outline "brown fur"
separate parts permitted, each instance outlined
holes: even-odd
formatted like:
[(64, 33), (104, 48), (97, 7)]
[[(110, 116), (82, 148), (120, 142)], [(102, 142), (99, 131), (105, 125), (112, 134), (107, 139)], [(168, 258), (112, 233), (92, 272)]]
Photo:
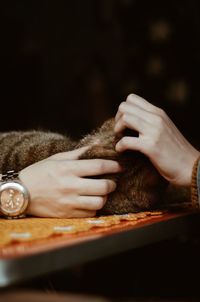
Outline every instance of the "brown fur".
[(187, 194), (181, 190), (169, 185), (159, 174), (147, 157), (140, 153), (135, 151), (131, 151), (120, 153), (115, 152), (115, 144), (123, 135), (115, 135), (113, 128), (115, 120), (111, 119), (104, 123), (101, 127), (85, 137), (77, 143), (73, 141), (68, 137), (59, 134), (39, 131), (21, 132), (11, 132), (0, 135), (0, 146), (1, 150), (0, 157), (0, 173), (13, 169), (19, 171), (27, 166), (56, 153), (72, 150), (79, 147), (88, 145), (92, 147), (81, 156), (82, 159), (102, 158), (115, 160), (119, 162), (123, 168), (123, 172), (116, 174), (104, 175), (103, 177), (112, 179), (117, 182), (117, 189), (109, 195), (108, 199), (104, 207), (98, 214), (118, 214), (158, 208), (170, 202), (178, 201), (185, 201)]
[(104, 176), (117, 182), (117, 189), (109, 195), (108, 199), (104, 207), (100, 212), (102, 214), (114, 213), (119, 214), (130, 212), (135, 212), (143, 210), (152, 209), (162, 203), (164, 193), (168, 185), (168, 182), (164, 180), (153, 166), (147, 157), (140, 153), (131, 151), (122, 153), (118, 153), (114, 150), (116, 144), (123, 135), (115, 135), (113, 128), (114, 128), (114, 119), (110, 119), (103, 124), (103, 126), (82, 139), (79, 143), (77, 147), (88, 145), (92, 147), (80, 158), (103, 158), (117, 160), (123, 168), (123, 172), (119, 174), (112, 174)]
[(0, 174), (13, 169), (18, 171), (36, 162), (46, 158), (50, 156), (59, 152), (68, 151), (73, 149), (76, 144), (71, 139), (60, 134), (48, 132), (41, 131), (37, 131), (31, 130), (33, 131), (20, 132), (22, 131), (14, 131), (0, 134)]

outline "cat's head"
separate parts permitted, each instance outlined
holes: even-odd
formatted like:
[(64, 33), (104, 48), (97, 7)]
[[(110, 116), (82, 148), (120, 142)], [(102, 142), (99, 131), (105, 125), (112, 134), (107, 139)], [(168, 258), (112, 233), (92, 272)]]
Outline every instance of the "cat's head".
[[(110, 194), (105, 206), (104, 207), (102, 213), (122, 213), (133, 212), (141, 210), (150, 209), (154, 207), (160, 202), (165, 189), (168, 183), (162, 178), (146, 156), (136, 151), (126, 151), (122, 153), (116, 152), (115, 147), (116, 143), (120, 140), (124, 133), (116, 135), (114, 131), (114, 119), (109, 119), (101, 127), (85, 137), (81, 140), (78, 147), (89, 145), (91, 147), (80, 157), (85, 159), (98, 158), (110, 159), (118, 161), (123, 168), (123, 172), (116, 174), (104, 175), (103, 177), (114, 179), (117, 183), (117, 187), (116, 191)], [(136, 135), (138, 134), (126, 130), (126, 135)]]

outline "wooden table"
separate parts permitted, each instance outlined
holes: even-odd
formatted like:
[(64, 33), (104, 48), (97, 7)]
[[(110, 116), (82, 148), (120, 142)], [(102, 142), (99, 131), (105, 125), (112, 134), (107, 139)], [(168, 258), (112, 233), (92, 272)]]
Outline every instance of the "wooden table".
[(0, 287), (5, 288), (8, 286), (16, 284), (35, 277), (41, 276), (47, 273), (51, 273), (66, 268), (70, 268), (74, 266), (105, 257), (160, 241), (174, 238), (180, 236), (187, 235), (195, 231), (200, 221), (200, 216), (199, 212), (189, 211), (183, 212), (166, 213), (159, 216), (154, 216), (143, 219), (136, 223), (124, 221), (117, 225), (107, 228), (95, 228), (82, 234), (70, 235), (63, 235), (34, 242), (13, 244), (4, 248), (0, 249)]

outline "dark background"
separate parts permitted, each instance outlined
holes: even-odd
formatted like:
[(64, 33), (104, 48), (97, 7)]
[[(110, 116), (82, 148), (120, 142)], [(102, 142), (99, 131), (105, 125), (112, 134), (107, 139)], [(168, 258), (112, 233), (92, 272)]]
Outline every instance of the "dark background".
[(80, 137), (116, 113), (118, 106), (126, 97), (131, 92), (139, 94), (167, 111), (169, 115), (188, 139), (195, 144), (199, 144), (198, 130), (199, 102), (200, 93), (199, 88), (200, 53), (200, 16), (198, 0), (182, 1), (109, 0), (37, 1), (8, 1), (1, 1), (0, 8), (0, 59), (1, 87), (0, 91), (1, 111), (1, 122), (0, 131), (39, 128), (67, 133), (75, 137)]
[[(165, 109), (183, 133), (190, 141), (199, 146), (199, 117), (200, 83), (199, 79), (200, 61), (200, 13), (198, 0), (183, 1), (105, 0), (73, 0), (41, 1), (23, 0), (13, 1), (7, 0), (0, 3), (0, 93), (1, 115), (0, 131), (36, 129), (45, 129), (67, 133), (78, 138), (115, 114), (119, 105), (130, 92), (137, 93), (153, 103)], [(193, 246), (191, 248), (173, 245), (151, 248), (137, 251), (133, 254), (118, 256), (110, 265), (100, 263), (98, 269), (102, 269), (97, 276), (95, 266), (89, 269), (89, 290), (98, 293), (100, 289), (105, 294), (116, 291), (116, 294), (159, 296), (178, 296), (191, 297), (191, 293), (199, 296), (198, 278), (193, 276), (193, 268), (198, 274), (200, 265), (196, 260), (199, 254), (200, 246), (197, 248)], [(137, 283), (133, 284), (134, 280), (125, 278), (128, 269), (139, 277)], [(86, 283), (80, 288), (85, 276), (84, 273), (80, 283), (74, 282), (78, 287), (76, 291), (87, 289)], [(129, 264), (130, 259), (136, 260), (136, 269)], [(125, 267), (122, 259), (128, 259)], [(116, 276), (111, 287), (112, 277)]]

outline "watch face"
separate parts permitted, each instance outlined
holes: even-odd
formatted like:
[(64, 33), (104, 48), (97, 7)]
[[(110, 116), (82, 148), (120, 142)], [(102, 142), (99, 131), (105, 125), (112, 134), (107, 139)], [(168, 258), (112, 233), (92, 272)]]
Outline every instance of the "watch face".
[(20, 183), (14, 182), (5, 182), (5, 183), (1, 185), (0, 194), (0, 208), (2, 213), (8, 216), (15, 216), (19, 215), (24, 212), (28, 204), (27, 194), (23, 187)]

